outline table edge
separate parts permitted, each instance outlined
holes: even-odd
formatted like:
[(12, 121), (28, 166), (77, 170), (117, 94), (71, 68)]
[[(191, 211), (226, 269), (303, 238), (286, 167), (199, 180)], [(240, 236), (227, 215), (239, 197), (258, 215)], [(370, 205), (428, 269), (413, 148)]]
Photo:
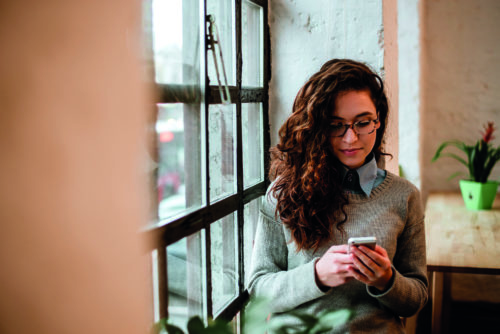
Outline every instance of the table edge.
[(443, 266), (431, 265), (427, 265), (427, 271), (430, 272), (439, 272), (462, 273), (483, 274), (496, 275), (500, 275), (500, 268), (485, 268), (465, 267)]

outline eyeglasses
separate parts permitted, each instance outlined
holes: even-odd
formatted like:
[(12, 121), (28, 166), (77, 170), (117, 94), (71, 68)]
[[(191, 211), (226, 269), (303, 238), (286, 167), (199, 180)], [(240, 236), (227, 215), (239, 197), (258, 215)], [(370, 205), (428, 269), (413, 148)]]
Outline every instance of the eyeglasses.
[(333, 137), (343, 137), (349, 128), (352, 128), (354, 132), (358, 135), (362, 135), (374, 133), (376, 126), (376, 124), (380, 121), (377, 119), (373, 120), (362, 120), (351, 124), (335, 123), (330, 124), (330, 135)]

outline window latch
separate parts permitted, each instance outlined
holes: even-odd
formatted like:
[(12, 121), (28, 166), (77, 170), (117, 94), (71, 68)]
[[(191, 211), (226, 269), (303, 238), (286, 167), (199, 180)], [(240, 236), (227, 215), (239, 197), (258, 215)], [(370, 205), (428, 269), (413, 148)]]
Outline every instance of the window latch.
[[(217, 26), (215, 22), (215, 17), (212, 15), (207, 15), (208, 29), (208, 39), (207, 48), (212, 51), (213, 58), (221, 99), (222, 104), (226, 105), (231, 103), (231, 101), (227, 79), (222, 50)], [(218, 63), (218, 57), (220, 62), (222, 72), (224, 80), (224, 86), (221, 82)], [(218, 52), (216, 52), (216, 46), (218, 46)]]

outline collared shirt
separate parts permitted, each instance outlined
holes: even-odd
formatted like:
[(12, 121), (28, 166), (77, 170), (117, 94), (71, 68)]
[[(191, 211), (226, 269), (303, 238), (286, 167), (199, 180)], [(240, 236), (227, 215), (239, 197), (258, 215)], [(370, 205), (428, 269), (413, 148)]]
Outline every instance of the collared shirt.
[(344, 188), (350, 192), (358, 194), (364, 193), (368, 198), (370, 195), (372, 190), (381, 184), (384, 180), (386, 176), (386, 171), (379, 168), (378, 167), (373, 153), (370, 160), (360, 167), (354, 170), (350, 170), (345, 167), (342, 170), (342, 174), (343, 184)]

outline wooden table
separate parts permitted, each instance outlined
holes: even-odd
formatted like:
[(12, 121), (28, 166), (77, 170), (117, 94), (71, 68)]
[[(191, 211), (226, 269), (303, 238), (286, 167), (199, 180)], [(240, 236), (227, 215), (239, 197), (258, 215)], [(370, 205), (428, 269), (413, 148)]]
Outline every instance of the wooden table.
[(429, 287), (432, 306), (432, 333), (445, 333), (448, 329), (449, 307), (451, 288), (451, 273), (471, 273), (500, 275), (500, 196), (496, 197), (492, 210), (469, 211), (465, 207), (460, 193), (431, 193), (427, 201), (425, 223), (426, 227), (427, 266), (430, 283)]

